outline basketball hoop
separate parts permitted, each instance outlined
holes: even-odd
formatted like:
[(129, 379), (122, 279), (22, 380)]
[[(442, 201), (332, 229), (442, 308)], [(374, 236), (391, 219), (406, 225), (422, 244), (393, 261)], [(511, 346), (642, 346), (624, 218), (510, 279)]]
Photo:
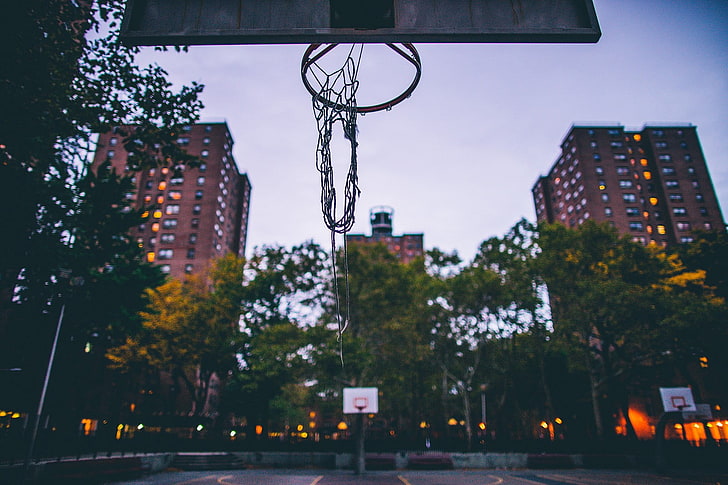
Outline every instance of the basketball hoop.
[[(322, 92), (326, 83), (321, 81), (315, 70), (318, 70), (327, 75), (325, 71), (317, 62), (340, 44), (311, 44), (305, 51), (301, 65), (301, 74), (303, 83), (310, 94), (320, 102), (338, 110), (346, 109), (339, 101), (326, 97)], [(356, 112), (363, 114), (390, 109), (410, 97), (419, 83), (421, 76), (421, 60), (418, 52), (412, 43), (386, 43), (387, 46), (415, 67), (415, 74), (409, 86), (399, 95), (387, 101), (367, 106), (356, 106)], [(313, 85), (312, 80), (318, 85), (318, 89)]]

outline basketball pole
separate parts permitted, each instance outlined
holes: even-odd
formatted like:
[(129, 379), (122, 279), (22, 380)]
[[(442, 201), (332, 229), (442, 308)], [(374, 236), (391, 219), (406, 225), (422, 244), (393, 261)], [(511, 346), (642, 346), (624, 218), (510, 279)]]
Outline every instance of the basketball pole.
[(365, 472), (365, 452), (364, 413), (360, 411), (357, 415), (356, 435), (355, 439), (356, 443), (355, 454), (355, 474), (360, 475)]

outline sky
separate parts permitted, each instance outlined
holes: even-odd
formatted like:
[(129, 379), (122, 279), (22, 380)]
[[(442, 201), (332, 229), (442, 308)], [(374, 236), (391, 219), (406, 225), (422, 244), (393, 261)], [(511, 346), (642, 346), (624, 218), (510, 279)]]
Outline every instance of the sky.
[[(425, 247), (458, 252), (465, 261), (473, 257), (481, 242), (493, 236), (503, 236), (520, 218), (536, 221), (531, 189), (540, 175), (545, 175), (558, 156), (563, 138), (573, 124), (616, 125), (639, 130), (646, 124), (690, 123), (696, 127), (725, 219), (728, 208), (728, 0), (593, 0), (603, 35), (596, 44), (416, 44), (422, 61), (422, 79), (410, 98), (389, 110), (358, 117), (358, 173), (361, 192), (352, 233), (370, 234), (369, 210), (378, 205), (392, 206), (394, 234), (424, 233)], [(177, 86), (195, 81), (204, 84), (202, 122), (226, 121), (235, 140), (233, 154), (241, 172), (247, 173), (252, 185), (248, 238), (248, 256), (255, 246), (280, 245), (288, 247), (312, 240), (328, 248), (330, 237), (321, 215), (319, 174), (314, 166), (318, 133), (310, 97), (300, 78), (300, 64), (306, 45), (249, 45), (241, 46), (192, 46), (187, 53), (157, 52), (145, 47), (138, 59), (142, 63), (156, 62), (168, 71), (170, 80)], [(359, 105), (395, 97), (406, 87), (412, 74), (406, 62), (384, 46), (365, 46), (360, 72)], [(337, 192), (342, 193), (350, 153), (338, 144), (333, 151)]]

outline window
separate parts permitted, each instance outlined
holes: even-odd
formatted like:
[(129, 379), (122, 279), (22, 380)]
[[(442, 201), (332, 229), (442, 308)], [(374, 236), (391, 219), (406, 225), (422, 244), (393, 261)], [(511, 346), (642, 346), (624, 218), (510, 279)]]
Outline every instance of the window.
[(699, 186), (699, 182), (697, 180), (693, 180), (691, 183), (693, 188), (697, 189), (701, 186)]
[(613, 212), (611, 207), (605, 207), (604, 210), (605, 216), (610, 217), (612, 216)]
[(677, 222), (676, 225), (677, 230), (683, 232), (692, 230), (691, 229), (691, 224), (688, 222)]
[(614, 154), (613, 158), (616, 160), (626, 160), (626, 158), (627, 158), (625, 154)]
[(195, 257), (195, 249), (193, 248), (191, 248), (187, 250), (187, 259), (194, 259)]
[(202, 199), (203, 195), (203, 191), (201, 190), (197, 190), (195, 193), (195, 199), (198, 200)]
[(602, 167), (601, 166), (597, 166), (596, 168), (595, 166), (595, 173), (598, 175), (603, 175), (604, 173), (604, 171)]
[(162, 211), (160, 210), (155, 210), (153, 213), (153, 218), (158, 219), (160, 219), (162, 216)]
[(173, 185), (180, 185), (184, 183), (184, 179), (183, 177), (178, 175), (179, 176), (175, 176), (170, 179), (170, 184)]
[(210, 139), (209, 137), (205, 137), (204, 139), (203, 137), (203, 145), (209, 145), (211, 140)]
[(199, 186), (204, 185), (205, 181), (205, 177), (203, 176), (201, 176), (197, 178), (197, 185)]
[(680, 147), (683, 149), (687, 149), (688, 147), (686, 142), (685, 141), (681, 141), (680, 143)]
[(694, 241), (693, 237), (689, 236), (681, 236), (680, 238), (680, 242), (683, 243), (690, 243)]
[(154, 262), (156, 258), (156, 254), (152, 251), (153, 252), (147, 252), (146, 256), (147, 262), (151, 262), (150, 263)]
[(165, 233), (160, 236), (160, 242), (163, 243), (173, 243), (175, 240), (175, 234), (171, 233)]
[(701, 215), (703, 216), (707, 216), (708, 214), (707, 208), (705, 207), (700, 207), (699, 210)]
[(643, 231), (644, 229), (643, 223), (638, 221), (631, 221), (630, 223), (629, 221), (629, 226), (630, 230), (639, 231)]
[(201, 151), (201, 157), (205, 158), (209, 156), (209, 150), (205, 150), (207, 149)]
[(602, 180), (601, 179), (598, 183), (598, 186), (600, 190), (604, 190), (608, 187), (606, 187), (606, 182)]
[(601, 196), (601, 200), (604, 202), (608, 202), (609, 200), (609, 194), (607, 193), (602, 193)]
[(639, 208), (635, 207), (628, 207), (627, 209), (626, 207), (626, 212), (627, 216), (634, 217), (638, 216), (640, 215), (640, 211)]
[(195, 204), (192, 211), (193, 215), (199, 215), (201, 212), (201, 205), (199, 204)]
[(695, 175), (696, 172), (694, 167), (691, 166), (690, 168), (689, 166), (687, 170), (690, 175)]
[(666, 188), (671, 189), (678, 189), (679, 187), (679, 182), (676, 180), (666, 180), (665, 183)]
[(680, 194), (669, 194), (668, 197), (670, 201), (675, 202), (683, 202), (683, 196)]
[(658, 141), (655, 143), (655, 147), (659, 149), (665, 149), (669, 146), (668, 145), (666, 141)]
[(178, 223), (177, 219), (164, 219), (162, 223), (162, 227), (166, 229), (173, 228), (177, 227), (177, 223)]
[(114, 137), (111, 137), (109, 141), (110, 146), (116, 146), (118, 142), (118, 139)]
[(656, 137), (663, 137), (664, 135), (664, 130), (653, 130), (653, 135)]
[(672, 161), (671, 156), (670, 154), (660, 154), (658, 157), (659, 160), (663, 162), (670, 162)]
[(179, 137), (177, 140), (177, 144), (181, 146), (185, 146), (189, 145), (190, 139), (189, 137)]
[(686, 154), (685, 156), (684, 154), (684, 161), (687, 162), (692, 162), (692, 158), (690, 154)]
[(687, 211), (685, 207), (674, 207), (673, 210), (673, 214), (678, 215), (687, 215)]
[(171, 269), (170, 265), (168, 264), (163, 264), (165, 265), (161, 265), (160, 268), (161, 272), (166, 274), (170, 273)]
[(666, 229), (664, 225), (660, 224), (658, 224), (657, 227), (657, 232), (662, 235), (666, 234)]
[(628, 175), (629, 173), (629, 167), (623, 166), (619, 166), (615, 168), (618, 175)]
[(212, 130), (212, 126), (210, 125), (205, 125), (204, 130), (206, 132), (211, 132)]
[(609, 129), (608, 132), (609, 135), (612, 136), (619, 136), (620, 134), (620, 130), (618, 129)]
[(168, 192), (168, 196), (167, 196), (169, 200), (180, 200), (182, 196), (182, 195), (181, 191), (174, 190)]
[(197, 240), (198, 237), (196, 233), (192, 233), (189, 237), (189, 244), (196, 244)]
[(191, 264), (186, 264), (184, 268), (184, 272), (187, 274), (191, 274), (193, 271), (193, 265)]
[(113, 158), (115, 155), (115, 151), (113, 150), (108, 150), (107, 154), (107, 158)]
[(169, 259), (173, 258), (175, 252), (171, 249), (160, 249), (158, 253), (158, 259), (162, 260), (165, 259)]
[(201, 172), (205, 172), (207, 169), (207, 164), (205, 163), (201, 163), (198, 168), (199, 171)]
[(165, 212), (167, 215), (171, 215), (178, 214), (180, 210), (180, 208), (179, 204), (168, 204), (166, 207)]
[(633, 203), (637, 201), (637, 198), (635, 194), (633, 193), (626, 193), (621, 195), (624, 201), (629, 203)]
[(612, 141), (611, 140), (610, 145), (612, 148), (621, 148), (623, 145), (624, 144), (620, 141)]
[(705, 222), (704, 225), (704, 229), (709, 231), (713, 229), (712, 225), (713, 224), (709, 222)]
[(199, 226), (199, 220), (198, 218), (195, 218), (191, 219), (191, 227), (194, 228), (198, 228)]
[(698, 202), (703, 202), (704, 200), (704, 198), (702, 194), (698, 193), (695, 197)]
[(631, 180), (619, 180), (619, 187), (622, 188), (629, 188), (633, 187), (633, 184)]
[(646, 180), (651, 180), (652, 177), (651, 172), (646, 170), (646, 171), (643, 172), (643, 176), (645, 179)]
[(601, 158), (600, 154), (596, 153), (593, 154), (593, 159), (596, 161), (600, 161), (601, 159)]

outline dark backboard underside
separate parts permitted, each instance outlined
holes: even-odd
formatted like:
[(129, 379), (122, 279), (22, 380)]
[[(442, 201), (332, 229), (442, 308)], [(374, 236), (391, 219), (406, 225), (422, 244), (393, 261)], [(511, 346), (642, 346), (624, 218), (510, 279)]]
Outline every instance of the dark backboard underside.
[(180, 45), (366, 43), (578, 43), (596, 42), (601, 34), (592, 0), (129, 0), (122, 28), (122, 40), (129, 45)]

